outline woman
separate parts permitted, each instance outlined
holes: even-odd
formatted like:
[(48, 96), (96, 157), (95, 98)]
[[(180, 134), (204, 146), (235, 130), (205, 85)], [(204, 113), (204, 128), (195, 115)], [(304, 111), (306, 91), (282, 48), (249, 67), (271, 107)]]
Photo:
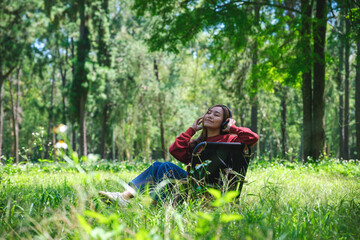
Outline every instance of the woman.
[[(186, 179), (189, 170), (192, 152), (196, 145), (203, 141), (214, 142), (240, 142), (251, 146), (255, 144), (259, 139), (258, 135), (247, 128), (235, 126), (236, 121), (232, 118), (232, 114), (229, 108), (224, 105), (216, 105), (210, 108), (209, 108), (205, 115), (198, 118), (189, 129), (176, 138), (175, 142), (170, 146), (169, 151), (171, 155), (179, 161), (189, 166), (186, 171), (171, 162), (155, 162), (147, 169), (129, 183), (134, 188), (129, 188), (122, 192), (108, 192), (100, 191), (98, 194), (108, 200), (114, 201), (118, 201), (120, 205), (126, 205), (131, 198), (133, 198), (138, 190), (143, 190), (147, 184), (154, 186), (166, 178), (179, 179)], [(203, 130), (201, 134), (196, 140), (191, 141), (192, 136), (199, 130)]]

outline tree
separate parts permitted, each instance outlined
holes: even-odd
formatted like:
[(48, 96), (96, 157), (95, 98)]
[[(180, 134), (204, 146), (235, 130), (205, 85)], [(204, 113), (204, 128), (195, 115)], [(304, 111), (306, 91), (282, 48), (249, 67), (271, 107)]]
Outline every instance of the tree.
[(355, 95), (356, 103), (356, 143), (357, 155), (357, 159), (360, 160), (360, 38), (358, 37), (356, 42), (357, 50), (357, 55), (356, 60), (357, 64), (356, 65), (356, 97)]
[(349, 134), (350, 120), (349, 114), (350, 114), (349, 108), (350, 94), (350, 84), (349, 80), (350, 74), (350, 63), (349, 65), (350, 57), (350, 24), (349, 20), (345, 20), (345, 34), (344, 38), (345, 56), (344, 54), (345, 60), (345, 75), (344, 88), (345, 92), (344, 97), (345, 97), (344, 106), (344, 150), (344, 159), (349, 160), (350, 158), (350, 149), (349, 142), (350, 138)]
[(313, 126), (312, 130), (313, 134), (313, 159), (318, 159), (324, 154), (325, 140), (325, 100), (324, 96), (325, 84), (325, 68), (326, 64), (325, 57), (326, 30), (327, 22), (327, 0), (318, 0), (316, 6), (316, 10), (313, 28), (314, 54), (314, 62), (313, 91), (313, 100), (312, 104), (313, 118)]
[(311, 67), (308, 60), (310, 59), (307, 57), (312, 55), (311, 50), (311, 30), (312, 8), (312, 1), (308, 0), (301, 0), (301, 25), (300, 46), (301, 54), (298, 55), (301, 57), (301, 64), (303, 68), (302, 75), (302, 83), (303, 117), (303, 153), (304, 160), (313, 155), (313, 149), (312, 126), (313, 126), (312, 119), (312, 74)]
[[(29, 29), (33, 20), (31, 17), (32, 11), (37, 8), (38, 1), (33, 0), (31, 1), (21, 2), (5, 1), (1, 1), (0, 6), (0, 82), (0, 92), (3, 92), (4, 84), (5, 81), (19, 65), (19, 61), (23, 55), (23, 52), (27, 45), (27, 43), (31, 41), (32, 34), (29, 33)], [(4, 118), (3, 103), (3, 94), (0, 94), (0, 156), (2, 155), (3, 127)]]
[(13, 154), (14, 152), (16, 164), (20, 163), (19, 162), (19, 123), (21, 122), (20, 117), (20, 106), (19, 102), (20, 94), (20, 85), (21, 69), (19, 68), (17, 69), (16, 86), (16, 90), (17, 88), (16, 95), (16, 99), (13, 92), (12, 80), (9, 80), (9, 86), (11, 99), (12, 115), (13, 124), (14, 143)]
[(356, 143), (357, 159), (360, 160), (360, 32), (360, 7), (359, 3), (356, 3), (356, 8), (350, 8), (348, 18), (349, 18), (349, 22), (351, 25), (351, 29), (353, 29), (353, 34), (351, 34), (351, 37), (355, 39), (357, 53), (356, 51), (356, 65), (355, 88), (355, 117), (356, 139)]
[(339, 156), (340, 158), (344, 158), (344, 138), (345, 140), (344, 133), (344, 114), (343, 103), (344, 99), (343, 92), (343, 77), (344, 55), (344, 38), (345, 38), (344, 34), (340, 34), (344, 31), (344, 13), (343, 8), (342, 8), (339, 15), (339, 27), (341, 32), (339, 35), (339, 53), (338, 51), (339, 64), (337, 77), (337, 81), (339, 94)]
[(78, 123), (80, 131), (80, 152), (81, 156), (87, 156), (87, 150), (86, 127), (86, 103), (88, 91), (89, 86), (88, 85), (87, 70), (85, 65), (87, 60), (90, 49), (89, 33), (88, 24), (88, 18), (90, 17), (85, 14), (86, 6), (86, 0), (80, 0), (78, 3), (78, 7), (80, 22), (79, 33), (80, 31), (80, 37), (77, 43), (77, 51), (75, 67), (75, 73), (71, 88), (71, 101), (74, 113)]

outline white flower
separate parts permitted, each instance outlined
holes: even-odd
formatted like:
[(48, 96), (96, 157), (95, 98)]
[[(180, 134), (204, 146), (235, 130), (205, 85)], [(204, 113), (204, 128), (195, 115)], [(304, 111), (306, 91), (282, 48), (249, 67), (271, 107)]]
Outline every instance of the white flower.
[(60, 149), (60, 148), (67, 149), (68, 147), (68, 145), (64, 142), (66, 141), (61, 140), (55, 144), (55, 148)]
[(61, 133), (63, 133), (67, 131), (68, 127), (66, 125), (62, 124), (61, 123), (58, 127), (58, 131)]

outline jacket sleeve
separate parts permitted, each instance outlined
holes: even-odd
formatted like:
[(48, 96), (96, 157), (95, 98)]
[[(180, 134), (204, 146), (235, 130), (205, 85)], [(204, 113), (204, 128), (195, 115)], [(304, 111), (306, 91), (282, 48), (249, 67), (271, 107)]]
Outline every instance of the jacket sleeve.
[(196, 132), (191, 126), (187, 131), (178, 136), (175, 141), (169, 148), (169, 153), (176, 159), (181, 162), (185, 164), (189, 164), (191, 160), (191, 154), (189, 151), (189, 143), (192, 137)]
[(250, 130), (249, 128), (242, 127), (238, 127), (234, 125), (233, 124), (230, 128), (230, 134), (234, 134), (237, 136), (231, 140), (233, 141), (231, 142), (240, 142), (246, 144), (250, 146), (253, 146), (259, 139), (258, 135)]

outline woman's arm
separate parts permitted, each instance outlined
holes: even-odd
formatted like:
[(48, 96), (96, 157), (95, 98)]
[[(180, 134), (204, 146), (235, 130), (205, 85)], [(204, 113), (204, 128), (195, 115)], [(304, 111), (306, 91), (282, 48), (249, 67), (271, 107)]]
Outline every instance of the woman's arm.
[(252, 146), (259, 140), (259, 136), (248, 128), (244, 127), (238, 127), (234, 125), (231, 125), (229, 132), (231, 134), (235, 134), (236, 136), (230, 140), (233, 142), (239, 142)]
[(191, 154), (189, 151), (189, 143), (192, 137), (196, 132), (194, 128), (190, 127), (187, 131), (181, 134), (180, 136), (176, 138), (175, 142), (169, 147), (169, 151), (172, 156), (176, 159), (185, 164), (189, 164), (191, 159)]
[(178, 160), (186, 165), (190, 163), (191, 159), (191, 153), (189, 150), (189, 144), (192, 137), (196, 132), (202, 129), (202, 125), (203, 117), (199, 117), (187, 131), (183, 133), (178, 137), (176, 139), (174, 143), (169, 147), (169, 151), (172, 156)]

